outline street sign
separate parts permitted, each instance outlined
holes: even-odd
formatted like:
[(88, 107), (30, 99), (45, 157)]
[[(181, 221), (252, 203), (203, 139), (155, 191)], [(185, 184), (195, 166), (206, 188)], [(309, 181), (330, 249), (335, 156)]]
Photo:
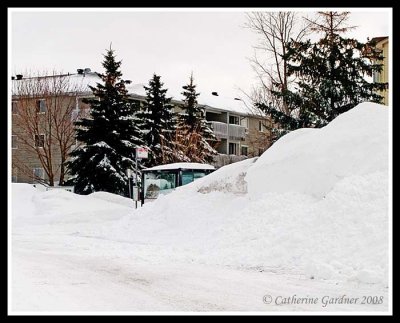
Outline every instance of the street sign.
[(138, 201), (140, 200), (139, 191), (139, 187), (137, 186), (133, 186), (132, 189), (132, 195), (133, 201), (137, 202)]
[(143, 147), (139, 147), (137, 148), (136, 149), (136, 158), (139, 159), (147, 159), (148, 157), (148, 152), (147, 148)]
[(132, 176), (133, 172), (133, 170), (131, 169), (127, 169), (126, 172), (128, 178), (130, 178)]

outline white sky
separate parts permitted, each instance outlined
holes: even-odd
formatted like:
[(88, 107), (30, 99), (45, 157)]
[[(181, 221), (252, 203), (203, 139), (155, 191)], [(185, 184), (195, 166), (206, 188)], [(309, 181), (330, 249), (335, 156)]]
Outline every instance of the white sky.
[[(154, 72), (160, 75), (162, 80), (171, 93), (180, 93), (182, 85), (186, 84), (192, 70), (200, 91), (217, 91), (221, 96), (234, 97), (239, 95), (238, 88), (248, 91), (252, 84), (256, 84), (256, 77), (247, 59), (253, 55), (253, 46), (257, 44), (257, 36), (244, 26), (246, 20), (244, 11), (231, 11), (227, 8), (223, 11), (187, 11), (174, 12), (166, 11), (139, 12), (126, 8), (124, 12), (108, 11), (86, 12), (52, 11), (39, 11), (32, 9), (11, 12), (11, 35), (10, 71), (13, 75), (29, 71), (59, 71), (75, 73), (78, 68), (90, 68), (94, 71), (104, 72), (101, 64), (105, 50), (111, 44), (117, 55), (117, 59), (123, 59), (122, 70), (124, 79), (129, 79), (134, 83), (147, 83)], [(352, 13), (349, 24), (360, 26), (350, 34), (364, 43), (367, 37), (391, 36), (391, 9), (369, 9), (359, 8)], [(272, 8), (260, 8), (265, 11)]]

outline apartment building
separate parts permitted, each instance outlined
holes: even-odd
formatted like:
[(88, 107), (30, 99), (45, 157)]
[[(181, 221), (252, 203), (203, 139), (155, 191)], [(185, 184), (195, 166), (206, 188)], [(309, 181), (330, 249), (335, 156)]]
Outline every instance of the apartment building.
[[(59, 77), (68, 80), (70, 91), (55, 99), (51, 91), (42, 94), (38, 93), (29, 98), (14, 93), (12, 99), (12, 182), (18, 182), (31, 183), (49, 179), (40, 159), (41, 154), (47, 153), (51, 155), (51, 165), (47, 165), (51, 170), (56, 185), (59, 180), (63, 159), (59, 150), (49, 145), (50, 135), (50, 130), (46, 128), (46, 119), (48, 115), (48, 110), (56, 107), (62, 110), (66, 116), (64, 121), (70, 125), (79, 114), (86, 112), (88, 107), (81, 100), (86, 97), (93, 97), (88, 85), (94, 86), (102, 80), (89, 69), (79, 69), (78, 73), (59, 76), (49, 76), (50, 80)], [(214, 144), (219, 154), (216, 156), (214, 165), (218, 167), (250, 157), (259, 156), (270, 146), (270, 134), (268, 129), (270, 125), (266, 117), (249, 110), (241, 100), (221, 96), (215, 93), (200, 93), (198, 100), (200, 105), (204, 110), (204, 114), (218, 140)], [(143, 105), (146, 97), (144, 88), (144, 84), (131, 84), (127, 86), (130, 97), (139, 105)], [(21, 124), (26, 117), (21, 114), (21, 110), (34, 112), (29, 116), (37, 119), (37, 128), (30, 133)], [(179, 112), (183, 103), (181, 93), (170, 93), (168, 90), (167, 95), (174, 98), (171, 102), (175, 112)], [(13, 89), (18, 87), (18, 82), (30, 81), (20, 75), (13, 79)], [(68, 151), (74, 149), (76, 142), (72, 136), (67, 146)], [(28, 105), (31, 109), (26, 109)]]
[[(380, 50), (382, 53), (384, 57), (383, 61), (381, 61), (377, 62), (383, 64), (383, 67), (381, 72), (380, 73), (376, 72), (374, 72), (373, 77), (373, 81), (375, 82), (384, 83), (388, 83), (389, 81), (389, 37), (385, 36), (383, 37), (376, 37), (371, 40), (375, 42), (376, 44), (376, 48)], [(387, 87), (387, 89), (383, 91), (380, 91), (379, 94), (383, 96), (383, 100), (382, 104), (389, 105), (389, 87)]]

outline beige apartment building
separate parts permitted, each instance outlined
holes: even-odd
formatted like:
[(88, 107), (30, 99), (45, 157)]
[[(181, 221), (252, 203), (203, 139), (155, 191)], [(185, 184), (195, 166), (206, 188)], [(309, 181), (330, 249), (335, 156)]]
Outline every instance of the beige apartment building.
[[(382, 53), (384, 57), (383, 61), (378, 62), (383, 64), (383, 66), (382, 70), (380, 73), (374, 72), (373, 76), (373, 80), (374, 82), (385, 83), (389, 83), (389, 37), (385, 36), (383, 37), (376, 37), (371, 40), (372, 41), (376, 42), (376, 48), (382, 51)], [(383, 100), (382, 104), (389, 105), (389, 87), (387, 87), (387, 89), (383, 91), (380, 91), (379, 94), (383, 96)]]
[[(42, 180), (48, 182), (50, 177), (46, 174), (50, 171), (56, 186), (58, 184), (63, 159), (58, 146), (55, 142), (56, 135), (55, 131), (66, 134), (70, 134), (75, 118), (86, 111), (88, 107), (81, 101), (84, 97), (93, 97), (88, 85), (94, 86), (100, 80), (97, 74), (85, 69), (76, 74), (68, 74), (63, 76), (69, 83), (71, 91), (55, 97), (51, 90), (43, 94), (38, 93), (28, 98), (14, 93), (12, 97), (12, 135), (11, 142), (12, 164), (12, 182), (33, 183)], [(217, 139), (215, 146), (219, 154), (216, 156), (214, 165), (218, 167), (247, 158), (261, 155), (270, 145), (269, 121), (266, 117), (248, 110), (242, 101), (232, 98), (227, 98), (216, 95), (201, 93), (198, 99), (200, 105), (204, 110), (205, 116), (214, 132)], [(143, 84), (136, 84), (127, 86), (131, 98), (139, 104), (143, 103), (145, 99)], [(62, 123), (65, 128), (56, 130), (52, 124), (51, 128), (46, 121), (50, 116), (52, 111), (56, 108), (62, 110)], [(167, 92), (167, 95), (174, 98), (172, 102), (175, 112), (179, 112), (184, 102), (178, 99), (182, 96)], [(77, 143), (72, 133), (69, 140), (64, 138), (68, 152), (74, 149)], [(13, 90), (20, 83), (28, 80), (21, 75), (13, 79)], [(43, 155), (51, 156), (50, 161), (43, 167)], [(25, 124), (27, 117), (35, 125), (33, 129)], [(51, 76), (48, 78), (57, 78), (57, 76)], [(30, 111), (28, 115), (26, 111)]]

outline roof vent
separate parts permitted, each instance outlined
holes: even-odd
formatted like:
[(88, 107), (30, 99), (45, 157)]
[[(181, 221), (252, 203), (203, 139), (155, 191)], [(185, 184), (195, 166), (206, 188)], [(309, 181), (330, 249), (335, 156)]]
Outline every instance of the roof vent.
[(91, 69), (89, 68), (85, 68), (84, 71), (86, 73), (90, 73), (91, 71)]
[(23, 75), (21, 74), (17, 74), (16, 77), (17, 80), (21, 80), (23, 77)]
[(218, 96), (218, 93), (216, 92), (212, 92), (212, 95), (217, 96)]
[(79, 74), (83, 74), (84, 70), (82, 69), (77, 69), (77, 73)]
[(236, 97), (235, 96), (234, 100), (240, 100), (241, 102), (241, 99)]

